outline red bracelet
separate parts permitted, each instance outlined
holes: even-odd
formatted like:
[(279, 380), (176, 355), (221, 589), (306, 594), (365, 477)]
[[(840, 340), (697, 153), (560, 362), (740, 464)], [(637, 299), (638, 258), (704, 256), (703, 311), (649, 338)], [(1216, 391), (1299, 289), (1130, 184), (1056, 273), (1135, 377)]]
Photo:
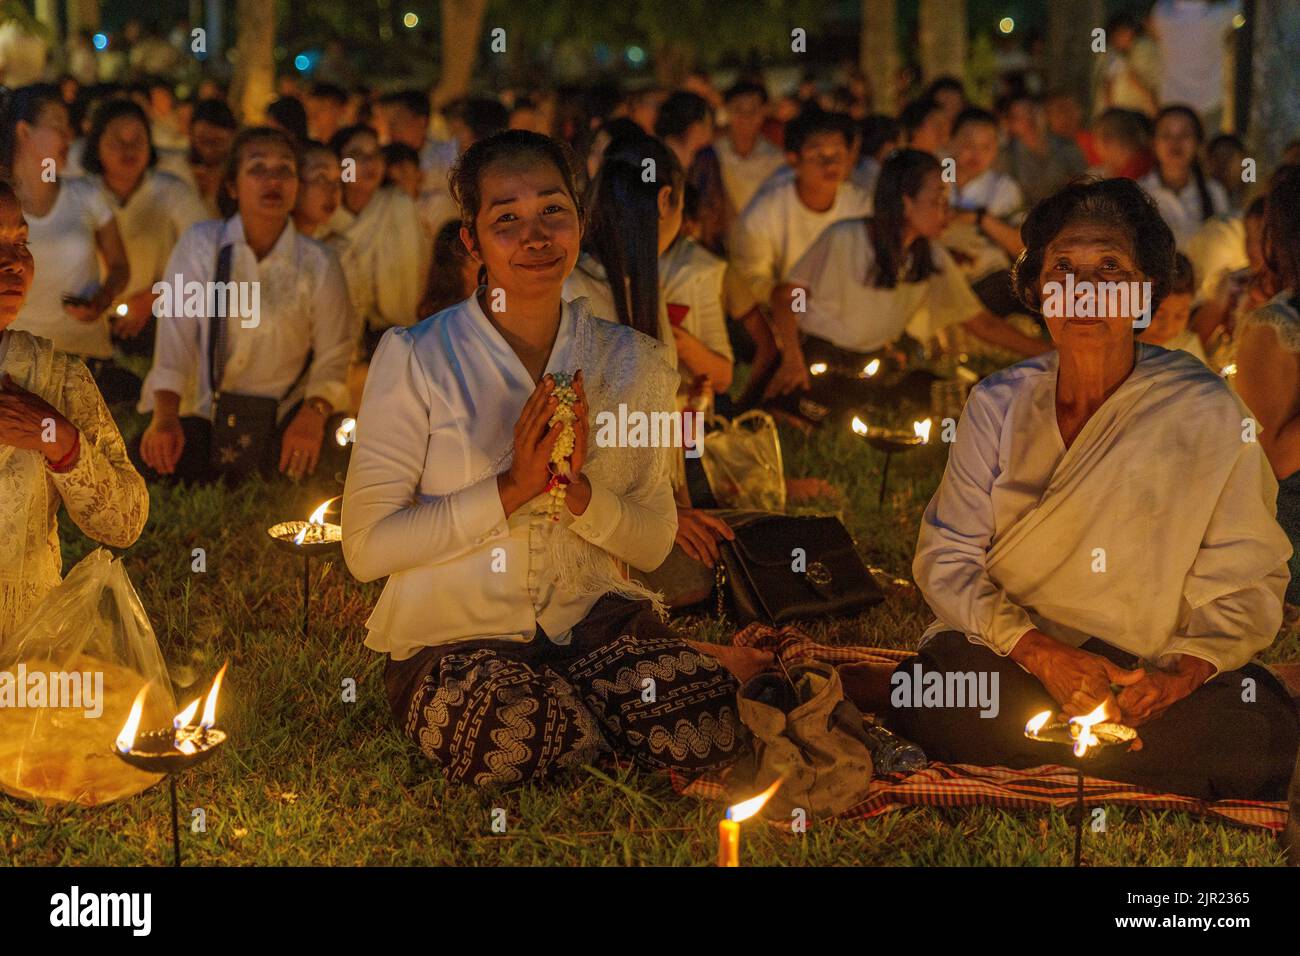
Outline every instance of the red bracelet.
[(75, 463), (78, 457), (80, 439), (80, 435), (79, 431), (74, 431), (74, 441), (72, 447), (66, 455), (56, 463), (49, 463), (50, 470), (56, 473), (62, 473), (68, 471)]

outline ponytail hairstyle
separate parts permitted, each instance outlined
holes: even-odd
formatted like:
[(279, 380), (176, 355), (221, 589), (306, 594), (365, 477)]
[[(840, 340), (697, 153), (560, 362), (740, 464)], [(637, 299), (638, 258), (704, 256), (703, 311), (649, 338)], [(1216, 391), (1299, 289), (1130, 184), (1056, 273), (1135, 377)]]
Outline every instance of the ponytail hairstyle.
[[(670, 201), (675, 204), (684, 200), (685, 173), (678, 158), (661, 140), (643, 133), (617, 137), (607, 146), (602, 164), (588, 190), (589, 221), (582, 248), (603, 265), (613, 294), (618, 321), (656, 339), (659, 335), (658, 194), (665, 184), (671, 187)], [(650, 164), (645, 162), (652, 159), (654, 176), (646, 180)]]
[(16, 158), (18, 122), (36, 125), (45, 106), (53, 104), (66, 108), (58, 87), (54, 84), (38, 83), (4, 91), (3, 103), (0, 107), (0, 176), (12, 182), (14, 162)]
[[(1161, 108), (1154, 120), (1153, 129), (1158, 129), (1159, 125), (1164, 119), (1176, 116), (1186, 118), (1192, 126), (1198, 151), (1204, 143), (1204, 129), (1197, 113), (1190, 107), (1178, 103)], [(1201, 221), (1208, 220), (1214, 213), (1213, 201), (1208, 189), (1199, 156), (1194, 154), (1190, 169), (1198, 191), (1201, 208)], [(1158, 178), (1164, 183), (1163, 171), (1157, 163), (1156, 170)]]
[(865, 277), (867, 283), (877, 288), (893, 289), (900, 280), (919, 283), (938, 271), (934, 264), (929, 239), (918, 236), (906, 250), (901, 244), (906, 225), (903, 196), (915, 199), (929, 174), (940, 174), (942, 168), (938, 159), (926, 151), (906, 148), (893, 152), (883, 165), (877, 183), (874, 200), (874, 212), (868, 229), (875, 256), (874, 273)]
[(238, 210), (238, 203), (233, 193), (244, 152), (252, 145), (258, 143), (276, 143), (282, 145), (293, 158), (296, 172), (298, 167), (299, 153), (298, 146), (289, 134), (278, 128), (269, 126), (257, 126), (243, 129), (234, 139), (222, 179), (217, 191), (217, 203), (222, 219), (231, 219)]
[[(482, 203), (482, 174), (486, 168), (499, 161), (518, 162), (527, 159), (552, 165), (560, 172), (565, 189), (575, 206), (580, 227), (584, 220), (583, 200), (577, 186), (575, 161), (572, 150), (562, 141), (532, 131), (515, 129), (502, 131), (476, 141), (460, 157), (449, 174), (448, 183), (452, 197), (459, 207), (462, 224), (477, 243), (477, 219)], [(484, 265), (479, 271), (478, 282), (481, 287), (488, 281)]]

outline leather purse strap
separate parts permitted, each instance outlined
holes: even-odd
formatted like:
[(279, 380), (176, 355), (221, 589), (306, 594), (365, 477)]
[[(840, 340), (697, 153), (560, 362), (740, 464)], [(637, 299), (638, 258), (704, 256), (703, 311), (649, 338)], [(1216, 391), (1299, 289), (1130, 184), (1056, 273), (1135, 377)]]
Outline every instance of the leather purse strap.
[[(228, 346), (227, 315), (209, 316), (209, 339), (208, 346), (209, 383), (214, 405), (219, 398), (219, 387), (224, 375)], [(219, 248), (214, 283), (229, 284), (232, 269), (233, 247), (230, 243)], [(314, 349), (309, 349), (303, 366), (280, 400), (282, 402), (289, 397), (307, 375), (314, 357)], [(214, 295), (206, 300), (209, 305), (216, 300)], [(228, 311), (230, 296), (226, 296)], [(294, 228), (290, 222), (285, 228)]]

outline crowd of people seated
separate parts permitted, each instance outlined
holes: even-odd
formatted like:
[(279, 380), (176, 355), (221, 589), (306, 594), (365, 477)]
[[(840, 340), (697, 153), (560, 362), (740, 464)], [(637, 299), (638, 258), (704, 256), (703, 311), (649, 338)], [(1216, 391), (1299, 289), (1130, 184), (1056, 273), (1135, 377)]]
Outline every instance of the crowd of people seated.
[[(931, 670), (998, 670), (1004, 681), (1003, 719), (895, 708), (877, 693), (890, 675), (862, 673), (845, 685), (938, 759), (1025, 765), (1021, 712), (1041, 705), (1080, 714), (1103, 704), (1157, 745), (1107, 770), (1142, 784), (1206, 796), (1270, 796), (1285, 786), (1300, 735), (1289, 688), (1255, 662), (1300, 594), (1300, 166), (1283, 162), (1244, 182), (1241, 142), (1219, 129), (1219, 106), (1162, 97), (1132, 23), (1114, 22), (1090, 122), (1077, 97), (1016, 87), (979, 106), (956, 77), (940, 77), (890, 115), (873, 111), (864, 83), (774, 95), (761, 71), (730, 77), (722, 90), (700, 73), (679, 89), (512, 89), (431, 108), (429, 90), (288, 85), (258, 124), (240, 125), (216, 84), (160, 113), (158, 82), (79, 88), (75, 81), (9, 90), (0, 122), (0, 489), (19, 506), (0, 517), (0, 642), (58, 580), (57, 512), (61, 504), (90, 537), (125, 548), (145, 527), (148, 483), (234, 481), (253, 471), (342, 487), (343, 556), (358, 580), (388, 580), (368, 622), (367, 646), (390, 656), (384, 682), (397, 726), (454, 780), (518, 783), (613, 749), (648, 767), (703, 771), (731, 763), (745, 746), (735, 700), (742, 679), (771, 662), (762, 654), (685, 641), (656, 615), (660, 596), (628, 575), (656, 570), (674, 549), (711, 568), (733, 530), (696, 498), (682, 448), (604, 446), (593, 435), (595, 417), (623, 406), (647, 412), (764, 407), (785, 415), (803, 395), (832, 407), (890, 399), (875, 383), (814, 375), (813, 366), (905, 370), (912, 357), (975, 342), (1007, 365), (971, 390), (939, 488), (922, 518), (913, 575), (936, 620), (922, 638), (920, 660)], [(1064, 280), (1146, 283), (1147, 302), (1078, 316), (1045, 313), (1044, 286)], [(566, 396), (574, 400), (574, 447), (557, 467), (553, 418)], [(659, 679), (653, 707), (624, 676), (651, 665)], [(142, 433), (125, 443), (115, 419), (147, 414)], [(1247, 676), (1262, 688), (1248, 703), (1234, 689)], [(343, 417), (356, 419), (351, 443), (334, 440)], [(207, 289), (232, 283), (223, 313)]]

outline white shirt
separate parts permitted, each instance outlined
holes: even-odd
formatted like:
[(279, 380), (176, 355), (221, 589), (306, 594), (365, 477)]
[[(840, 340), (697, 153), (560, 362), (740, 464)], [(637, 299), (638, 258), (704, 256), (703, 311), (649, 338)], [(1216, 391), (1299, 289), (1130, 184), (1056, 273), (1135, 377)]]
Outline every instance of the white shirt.
[[(680, 236), (659, 259), (660, 292), (671, 324), (675, 313), (685, 312), (678, 326), (699, 340), (712, 351), (731, 360), (733, 356), (723, 305), (723, 285), (728, 263), (701, 246), (688, 236)], [(694, 375), (679, 361), (679, 368), (684, 384), (690, 384)]]
[(1246, 234), (1244, 218), (1237, 216), (1215, 216), (1201, 224), (1188, 242), (1184, 251), (1192, 263), (1197, 286), (1193, 307), (1214, 297), (1224, 276), (1249, 267), (1250, 263), (1246, 248)]
[(971, 319), (983, 308), (949, 253), (935, 241), (930, 243), (932, 259), (938, 271), (921, 282), (899, 282), (892, 289), (878, 288), (872, 283), (877, 261), (864, 221), (854, 220), (836, 223), (825, 231), (790, 272), (789, 282), (808, 288), (807, 311), (799, 316), (800, 330), (824, 339), (841, 348), (857, 352), (872, 352), (893, 342), (907, 329), (920, 340), (927, 340), (944, 327)]
[[(1162, 183), (1157, 168), (1150, 171), (1137, 182), (1156, 203), (1160, 213), (1173, 232), (1178, 250), (1184, 252), (1196, 233), (1207, 221), (1202, 214), (1201, 198), (1194, 177), (1190, 177), (1186, 185), (1180, 190), (1176, 191)], [(1205, 183), (1211, 203), (1210, 216), (1227, 215), (1229, 208), (1229, 202), (1226, 192), (1218, 182), (1207, 176)]]
[(1161, 56), (1160, 98), (1163, 103), (1186, 103), (1204, 116), (1224, 103), (1223, 63), (1225, 55), (1225, 39), (1235, 17), (1241, 12), (1238, 0), (1210, 3), (1193, 0), (1160, 0), (1150, 14), (1159, 35), (1158, 44)]
[[(179, 273), (185, 282), (207, 283), (215, 278), (219, 248), (227, 243), (233, 246), (230, 281), (258, 284), (259, 322), (247, 329), (237, 315), (227, 319), (227, 359), (220, 387), (223, 391), (280, 399), (299, 375), (310, 351), (314, 354), (304, 382), (280, 402), (280, 417), (300, 398), (322, 397), (337, 410), (348, 408), (347, 366), (359, 330), (336, 255), (326, 246), (299, 233), (290, 220), (267, 256), (259, 261), (245, 240), (241, 217), (237, 214), (228, 221), (210, 220), (196, 224), (180, 237), (163, 272), (169, 282)], [(152, 411), (155, 391), (166, 390), (181, 395), (180, 414), (212, 417), (212, 390), (208, 378), (208, 318), (175, 315), (159, 318), (153, 367), (143, 383), (139, 412)]]
[(90, 177), (100, 188), (106, 202), (114, 211), (130, 268), (129, 278), (120, 300), (149, 289), (161, 278), (172, 249), (180, 236), (195, 223), (208, 217), (198, 194), (178, 178), (168, 173), (147, 169), (136, 189), (123, 204), (107, 187), (99, 175)]
[(335, 234), (345, 236), (348, 242), (337, 246), (354, 312), (366, 327), (377, 330), (392, 326), (408, 326), (414, 323), (426, 272), (422, 228), (418, 209), (410, 197), (393, 186), (383, 186), (377, 189), (359, 215), (354, 215), (341, 202), (327, 223), (322, 238)]
[(448, 176), (458, 157), (457, 143), (453, 140), (441, 140), (429, 135), (419, 152), (420, 168), (423, 174), (422, 190), (434, 190), (449, 191)]
[(1184, 351), (1194, 356), (1205, 365), (1209, 366), (1209, 361), (1199, 337), (1192, 329), (1186, 328), (1165, 342), (1162, 347), (1172, 350), (1176, 349)]
[[(1012, 177), (994, 169), (989, 169), (960, 187), (954, 183), (949, 186), (950, 202), (955, 210), (972, 210), (984, 207), (990, 215), (1014, 223), (1023, 211), (1024, 199), (1021, 189)], [(942, 232), (941, 241), (948, 249), (961, 254), (960, 268), (970, 282), (977, 282), (994, 272), (1011, 267), (1011, 258), (1001, 246), (979, 231), (975, 224), (954, 220)]]
[(798, 198), (795, 180), (775, 183), (760, 190), (734, 224), (728, 248), (731, 262), (748, 282), (761, 303), (767, 303), (774, 287), (785, 279), (793, 266), (827, 227), (839, 221), (871, 215), (872, 198), (851, 182), (841, 183), (832, 207), (823, 213), (810, 210)]
[(61, 179), (56, 202), (44, 217), (25, 213), (29, 229), (29, 247), (35, 261), (35, 273), (29, 294), (13, 326), (51, 340), (58, 349), (84, 357), (109, 358), (113, 354), (109, 321), (106, 315), (91, 323), (83, 323), (69, 316), (63, 309), (62, 297), (65, 293), (88, 297), (98, 289), (102, 279), (95, 233), (113, 219), (113, 212), (95, 182), (83, 177)]
[(720, 165), (724, 189), (734, 210), (742, 211), (767, 178), (776, 170), (785, 164), (784, 155), (780, 149), (760, 135), (748, 156), (740, 156), (726, 135), (717, 136), (713, 144)]
[[(389, 330), (375, 352), (363, 397), (343, 501), (344, 555), (351, 573), (364, 582), (390, 576), (368, 624), (367, 646), (403, 661), (423, 647), (471, 639), (529, 640), (539, 625), (560, 644), (600, 596), (582, 596), (559, 589), (543, 543), (549, 522), (544, 493), (505, 517), (495, 474), (498, 449), (510, 447), (515, 423), (535, 384), (521, 362), (472, 297), (409, 328)], [(677, 523), (671, 488), (665, 474), (621, 497), (594, 480), (591, 501), (581, 517), (562, 510), (569, 531), (633, 567), (654, 569), (670, 551)], [(566, 302), (546, 372), (574, 371), (575, 308)]]
[[(1202, 657), (1223, 671), (1239, 667), (1272, 641), (1280, 620), (1289, 545), (1273, 517), (1277, 486), (1258, 443), (1239, 443), (1235, 424), (1245, 412), (1214, 374), (1178, 353), (1138, 342), (1135, 370), (1088, 422), (1067, 451), (1056, 418), (1057, 351), (1050, 351), (987, 377), (972, 390), (960, 419), (941, 483), (923, 515), (913, 566), (914, 579), (938, 619), (922, 638), (953, 628), (1005, 656), (1031, 626), (1076, 647), (1093, 635), (1149, 661), (1177, 652)], [(1048, 501), (1056, 524), (1027, 531), (1024, 525)], [(1012, 597), (1018, 590), (1039, 595), (1042, 607)], [(1149, 386), (1152, 407), (1126, 405), (1142, 398)], [(1127, 418), (1112, 419), (1110, 412), (1134, 407)], [(1222, 460), (1236, 461), (1228, 475), (1218, 469)], [(989, 568), (1000, 549), (1003, 563)]]
[(1023, 210), (1024, 196), (1019, 186), (1012, 177), (991, 167), (961, 186), (955, 183), (950, 184), (949, 193), (950, 202), (954, 209), (972, 210), (984, 207), (989, 214), (1006, 220)]

